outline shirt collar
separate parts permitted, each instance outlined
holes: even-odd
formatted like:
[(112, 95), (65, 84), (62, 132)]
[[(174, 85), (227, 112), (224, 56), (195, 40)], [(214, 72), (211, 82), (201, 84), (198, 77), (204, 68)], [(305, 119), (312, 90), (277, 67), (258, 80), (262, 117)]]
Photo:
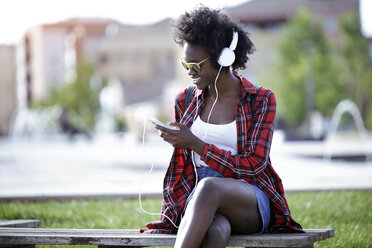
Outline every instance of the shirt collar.
[(240, 74), (236, 73), (235, 72), (235, 76), (236, 76), (240, 79), (241, 83), (241, 98), (245, 98), (247, 94), (257, 94), (258, 92), (258, 91), (255, 85), (250, 82)]

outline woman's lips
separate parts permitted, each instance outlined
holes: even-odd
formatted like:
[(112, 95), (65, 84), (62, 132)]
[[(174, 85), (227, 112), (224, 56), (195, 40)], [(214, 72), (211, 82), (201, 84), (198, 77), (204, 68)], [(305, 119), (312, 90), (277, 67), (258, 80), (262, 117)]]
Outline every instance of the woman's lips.
[(193, 78), (193, 84), (198, 84), (200, 80), (200, 78)]

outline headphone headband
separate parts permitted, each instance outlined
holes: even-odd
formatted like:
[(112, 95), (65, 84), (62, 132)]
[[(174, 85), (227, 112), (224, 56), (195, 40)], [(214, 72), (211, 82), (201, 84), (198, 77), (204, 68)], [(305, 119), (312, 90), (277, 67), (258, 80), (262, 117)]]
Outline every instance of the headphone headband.
[(238, 39), (238, 33), (235, 31), (233, 31), (233, 38), (231, 43), (229, 47), (231, 50), (235, 50), (237, 45)]

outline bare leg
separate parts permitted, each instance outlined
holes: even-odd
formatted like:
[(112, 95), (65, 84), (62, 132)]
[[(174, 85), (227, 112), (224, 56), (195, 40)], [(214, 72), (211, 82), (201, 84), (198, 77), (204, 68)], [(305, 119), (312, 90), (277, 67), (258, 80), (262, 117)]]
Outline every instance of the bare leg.
[(200, 247), (207, 234), (209, 229), (212, 225), (213, 220), (216, 214), (222, 215), (227, 219), (231, 226), (232, 233), (251, 233), (258, 232), (262, 225), (255, 194), (251, 187), (245, 183), (235, 179), (227, 178), (214, 178), (210, 177), (202, 180), (197, 187), (193, 199), (190, 201), (180, 225), (177, 236), (175, 247)]
[(221, 247), (222, 248), (226, 247), (227, 242), (231, 234), (231, 227), (229, 222), (227, 218), (224, 216), (220, 214), (216, 214), (208, 230), (201, 247), (204, 248), (217, 248)]

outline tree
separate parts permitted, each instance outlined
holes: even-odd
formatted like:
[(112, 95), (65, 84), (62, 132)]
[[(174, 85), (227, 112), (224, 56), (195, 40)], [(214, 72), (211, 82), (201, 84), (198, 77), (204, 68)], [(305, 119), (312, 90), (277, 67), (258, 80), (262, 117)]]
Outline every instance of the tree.
[(343, 58), (343, 77), (346, 81), (347, 97), (353, 100), (356, 104), (361, 113), (362, 117), (365, 122), (365, 124), (368, 128), (372, 128), (372, 61), (369, 55), (369, 43), (367, 39), (363, 37), (360, 29), (361, 27), (358, 15), (354, 12), (350, 12), (342, 19), (339, 26), (340, 30), (343, 35), (343, 41), (340, 48), (340, 52)]
[(81, 129), (88, 129), (92, 130), (94, 128), (96, 117), (100, 109), (99, 98), (99, 94), (103, 86), (104, 85), (96, 85), (92, 84), (92, 76), (94, 73), (94, 69), (92, 65), (84, 61), (80, 61), (77, 66), (76, 73), (76, 79), (72, 82), (67, 82), (61, 87), (52, 87), (47, 98), (34, 105), (37, 107), (58, 106), (68, 109), (69, 113), (69, 118), (71, 118), (72, 125), (76, 128)]
[(275, 82), (274, 86), (278, 101), (278, 118), (293, 127), (297, 127), (305, 123), (308, 113), (314, 110), (318, 111), (324, 115), (330, 115), (336, 107), (337, 103), (345, 97), (345, 89), (344, 84), (340, 77), (340, 68), (332, 58), (332, 50), (324, 34), (321, 24), (311, 19), (307, 10), (300, 10), (296, 16), (285, 25), (283, 38), (279, 46), (279, 60), (277, 68)]

